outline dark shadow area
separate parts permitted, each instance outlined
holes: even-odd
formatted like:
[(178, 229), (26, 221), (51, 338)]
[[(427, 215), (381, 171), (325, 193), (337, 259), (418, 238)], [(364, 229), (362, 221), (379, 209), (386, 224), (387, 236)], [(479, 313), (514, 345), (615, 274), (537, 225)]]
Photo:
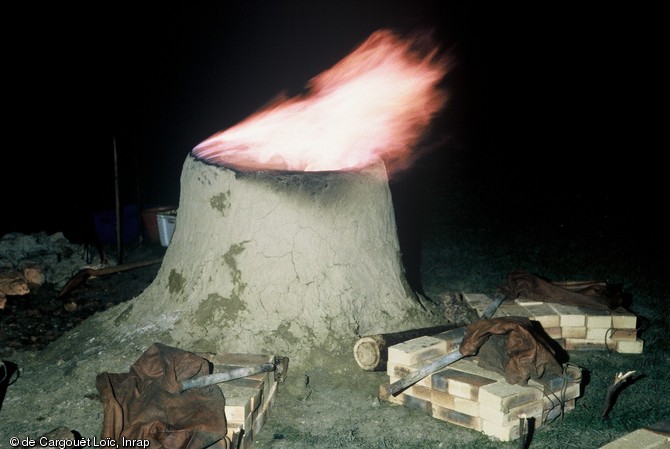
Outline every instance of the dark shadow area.
[(533, 325), (533, 329), (544, 341), (547, 345), (553, 352), (556, 359), (561, 365), (567, 363), (569, 360), (569, 356), (566, 350), (561, 347), (559, 343), (548, 335), (545, 330), (542, 326), (540, 322), (531, 320), (531, 324)]
[(85, 259), (87, 263), (103, 263), (105, 259), (103, 244), (97, 235), (93, 208), (89, 205), (84, 205), (76, 204), (72, 206), (71, 213), (68, 218), (68, 221), (63, 220), (61, 230), (66, 239), (70, 242), (83, 245), (85, 249)]
[(3, 360), (0, 366), (0, 411), (2, 410), (2, 406), (8, 387), (16, 381), (20, 375), (18, 370), (18, 366), (14, 363), (10, 361)]
[(536, 427), (536, 420), (534, 417), (526, 418), (525, 427), (525, 434), (521, 436), (519, 443), (520, 449), (526, 449), (530, 448), (535, 431)]
[(406, 278), (412, 290), (423, 295), (424, 291), (421, 276), (421, 260), (422, 225), (425, 209), (422, 180), (419, 171), (411, 171), (399, 175), (394, 179), (390, 180), (389, 187), (391, 191), (402, 261), (405, 271)]
[(580, 396), (582, 396), (587, 388), (591, 381), (591, 371), (585, 368), (581, 368), (581, 387)]

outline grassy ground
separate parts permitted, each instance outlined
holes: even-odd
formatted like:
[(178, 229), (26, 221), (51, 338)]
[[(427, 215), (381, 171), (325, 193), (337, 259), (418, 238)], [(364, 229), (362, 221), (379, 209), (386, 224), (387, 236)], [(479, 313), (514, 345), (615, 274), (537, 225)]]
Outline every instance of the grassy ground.
[[(530, 187), (524, 192), (523, 181), (511, 186), (502, 181), (498, 184), (482, 177), (480, 183), (466, 176), (433, 175), (413, 180), (408, 185), (392, 184), (400, 238), (409, 279), (429, 297), (437, 298), (447, 293), (467, 292), (493, 294), (498, 286), (504, 284), (509, 271), (521, 269), (555, 280), (605, 280), (622, 285), (632, 297), (631, 311), (638, 316), (639, 336), (646, 342), (643, 355), (601, 352), (571, 352), (569, 362), (582, 368), (583, 392), (573, 410), (532, 432), (524, 447), (536, 449), (574, 448), (595, 449), (633, 431), (669, 418), (670, 402), (670, 350), (666, 337), (670, 330), (670, 291), (667, 266), (663, 257), (669, 247), (661, 229), (641, 215), (627, 215), (639, 206), (620, 210), (615, 197), (599, 202), (593, 192), (584, 197), (568, 191), (548, 197)], [(424, 411), (377, 401), (378, 386), (389, 381), (384, 373), (362, 373), (354, 370), (346, 373), (343, 380), (322, 383), (325, 377), (316, 372), (310, 374), (311, 384), (301, 392), (299, 387), (285, 388), (275, 404), (272, 416), (255, 441), (258, 447), (277, 449), (331, 448), (382, 449), (473, 449), (520, 448), (519, 441), (503, 442), (493, 440), (484, 434), (435, 419)], [(607, 389), (617, 373), (635, 370), (635, 375), (619, 389), (614, 405), (605, 419), (601, 418)]]
[[(482, 177), (479, 183), (469, 177), (433, 174), (422, 179), (412, 179), (408, 185), (392, 183), (400, 238), (409, 279), (429, 297), (437, 298), (447, 293), (467, 292), (493, 294), (498, 286), (503, 285), (510, 270), (522, 269), (555, 280), (605, 280), (622, 285), (632, 297), (631, 311), (638, 316), (639, 336), (646, 342), (643, 354), (622, 354), (605, 352), (571, 352), (569, 362), (582, 368), (583, 390), (575, 409), (532, 432), (524, 447), (535, 449), (576, 448), (595, 449), (625, 434), (668, 418), (670, 407), (670, 350), (666, 338), (670, 330), (670, 292), (667, 266), (663, 257), (667, 249), (667, 239), (658, 227), (638, 225), (646, 221), (643, 216), (629, 216), (617, 207), (616, 197), (600, 203), (592, 193), (585, 197), (567, 192), (546, 197), (531, 188), (524, 192), (523, 181), (511, 186), (502, 181), (498, 184)], [(377, 401), (378, 385), (389, 381), (387, 376), (353, 371), (345, 374), (353, 380), (321, 384), (319, 373), (310, 373), (311, 383), (304, 391), (285, 389), (273, 410), (273, 415), (256, 439), (257, 447), (278, 449), (329, 448), (384, 449), (434, 449), (438, 448), (469, 449), (520, 448), (519, 441), (504, 442), (496, 441), (481, 433), (437, 420), (424, 411)], [(619, 389), (615, 404), (605, 419), (601, 418), (606, 391), (617, 373), (635, 370), (635, 375)]]
[[(530, 448), (596, 448), (626, 433), (670, 418), (670, 345), (667, 337), (670, 333), (670, 288), (666, 258), (668, 239), (648, 217), (626, 215), (629, 210), (608, 210), (608, 204), (592, 203), (590, 209), (583, 199), (563, 198), (554, 203), (534, 204), (526, 201), (534, 195), (513, 196), (514, 190), (489, 186), (481, 189), (452, 179), (425, 185), (434, 209), (427, 211), (421, 250), (423, 288), (429, 296), (448, 291), (493, 293), (496, 287), (504, 283), (507, 273), (519, 268), (555, 280), (607, 280), (622, 285), (633, 298), (629, 309), (638, 316), (638, 334), (646, 344), (641, 355), (600, 352), (570, 352), (570, 361), (584, 369), (584, 392), (575, 409), (565, 416), (562, 425), (544, 426), (533, 435)], [(606, 391), (617, 372), (637, 371), (632, 379), (621, 388), (614, 407), (605, 420), (600, 417)], [(489, 447), (518, 447), (518, 444), (502, 444)]]

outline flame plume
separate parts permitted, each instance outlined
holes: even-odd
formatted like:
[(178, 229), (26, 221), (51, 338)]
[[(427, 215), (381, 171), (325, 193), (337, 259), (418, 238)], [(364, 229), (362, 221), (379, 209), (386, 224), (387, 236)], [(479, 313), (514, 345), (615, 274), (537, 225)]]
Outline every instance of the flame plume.
[(425, 36), (403, 39), (388, 30), (378, 30), (351, 53), (331, 68), (309, 81), (306, 95), (280, 100), (255, 113), (235, 126), (209, 137), (194, 148), (193, 153), (197, 158), (214, 164), (248, 170), (332, 171), (345, 170), (358, 170), (382, 158), (389, 173), (409, 167), (416, 156), (414, 148), (433, 118), (445, 105), (447, 98), (446, 92), (438, 86), (447, 72), (447, 62)]

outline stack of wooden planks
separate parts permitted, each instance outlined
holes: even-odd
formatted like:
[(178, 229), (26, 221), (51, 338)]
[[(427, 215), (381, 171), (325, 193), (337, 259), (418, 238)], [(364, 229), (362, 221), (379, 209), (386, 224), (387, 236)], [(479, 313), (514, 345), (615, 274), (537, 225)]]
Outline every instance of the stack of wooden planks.
[[(225, 412), (227, 423), (227, 435), (236, 448), (247, 449), (252, 446), (254, 437), (261, 429), (267, 420), (276, 397), (279, 383), (275, 380), (274, 372), (264, 372), (224, 382), (218, 384), (222, 391), (225, 399)], [(208, 358), (214, 365), (214, 373), (246, 366), (253, 366), (273, 362), (274, 356), (236, 353), (223, 353)]]
[[(536, 428), (575, 408), (575, 400), (581, 395), (581, 369), (569, 365), (562, 375), (556, 375), (536, 381), (530, 380), (527, 386), (509, 384), (502, 374), (479, 367), (477, 357), (466, 357), (432, 374), (395, 396), (389, 394), (385, 384), (380, 387), (380, 399), (422, 410), (441, 420), (472, 429), (503, 441), (510, 441), (520, 438), (520, 417), (529, 420), (524, 423)], [(422, 336), (390, 347), (388, 353), (387, 373), (390, 384), (413, 373), (433, 360), (458, 348), (461, 338), (446, 338), (450, 333), (445, 332), (432, 336)]]
[[(521, 316), (539, 322), (546, 334), (568, 351), (608, 350), (613, 352), (637, 354), (642, 353), (644, 344), (637, 334), (637, 319), (636, 315), (622, 308), (610, 312), (546, 302), (534, 301), (518, 297), (515, 301), (505, 301), (499, 306), (493, 318), (508, 316)], [(462, 299), (480, 315), (493, 300), (488, 296), (483, 294), (464, 294)]]
[[(517, 440), (528, 425), (537, 428), (574, 408), (576, 399), (581, 395), (581, 368), (566, 363), (561, 375), (546, 375), (537, 381), (531, 379), (526, 386), (509, 384), (501, 373), (479, 367), (477, 356), (463, 358), (433, 373), (396, 395), (390, 394), (387, 386), (415, 373), (440, 357), (457, 350), (464, 334), (453, 330), (431, 335), (419, 336), (388, 347), (388, 359), (386, 367), (389, 383), (380, 387), (380, 399), (422, 410), (441, 420), (476, 430), (503, 441)], [(511, 316), (526, 317), (538, 324), (547, 336), (567, 351), (606, 350), (622, 353), (642, 354), (644, 344), (637, 334), (637, 316), (622, 308), (612, 311), (601, 311), (580, 307), (518, 298), (513, 301), (505, 301), (498, 308), (492, 318)], [(494, 300), (483, 294), (463, 294), (463, 301), (481, 316)]]

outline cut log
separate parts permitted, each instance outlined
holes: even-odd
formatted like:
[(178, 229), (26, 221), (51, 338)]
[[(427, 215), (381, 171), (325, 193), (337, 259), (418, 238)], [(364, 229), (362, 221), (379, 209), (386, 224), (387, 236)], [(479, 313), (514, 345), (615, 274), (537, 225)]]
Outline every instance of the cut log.
[(357, 340), (354, 346), (354, 357), (359, 367), (367, 371), (385, 371), (388, 359), (388, 348), (396, 344), (422, 336), (431, 336), (445, 331), (454, 330), (462, 337), (465, 331), (464, 327), (454, 329), (454, 325), (442, 325), (425, 328), (414, 329), (398, 332), (363, 336)]
[[(358, 340), (354, 346), (354, 356), (358, 365), (363, 369), (369, 371), (382, 371), (386, 369), (386, 364), (388, 360), (388, 347), (416, 338), (423, 336), (431, 336), (441, 334), (440, 338), (446, 340), (461, 340), (465, 334), (466, 326), (458, 327), (451, 325), (442, 325), (438, 326), (418, 329), (413, 329), (401, 332), (373, 335), (362, 337)], [(492, 317), (499, 306), (505, 298), (501, 296), (497, 296), (487, 307), (483, 312), (481, 319), (487, 319)]]

